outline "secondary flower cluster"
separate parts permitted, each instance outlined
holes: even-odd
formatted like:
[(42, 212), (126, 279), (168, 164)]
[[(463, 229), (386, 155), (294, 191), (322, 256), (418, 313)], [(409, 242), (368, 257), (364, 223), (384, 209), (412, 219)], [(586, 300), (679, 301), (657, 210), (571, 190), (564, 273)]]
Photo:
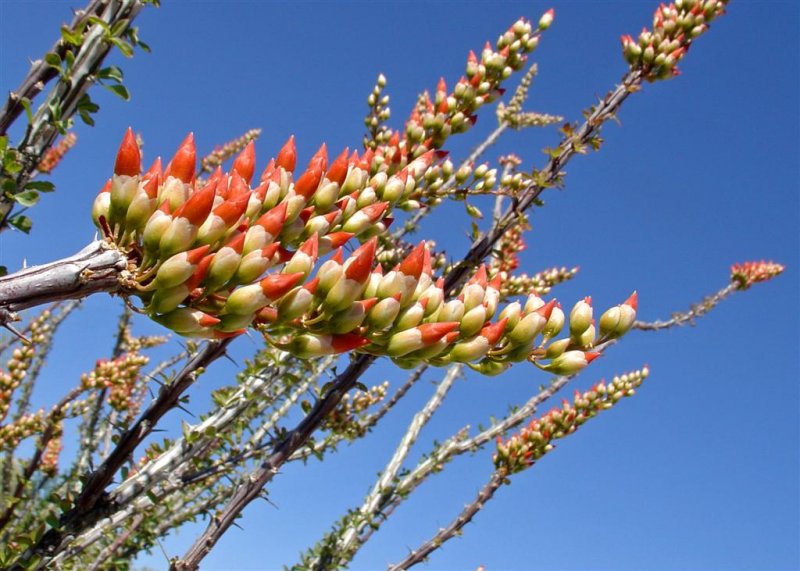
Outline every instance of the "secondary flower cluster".
[(747, 289), (755, 283), (767, 281), (782, 273), (785, 269), (784, 265), (770, 261), (768, 262), (763, 260), (756, 262), (747, 262), (735, 264), (731, 267), (731, 281), (737, 285), (738, 289)]
[(77, 143), (77, 135), (70, 131), (66, 136), (61, 139), (52, 147), (47, 151), (37, 167), (38, 171), (46, 174), (52, 172), (71, 148)]
[(444, 79), (440, 79), (433, 96), (426, 92), (420, 96), (406, 123), (404, 132), (382, 129), (379, 124), (388, 117), (387, 99), (382, 93), (386, 81), (381, 76), (368, 102), (373, 109), (367, 125), (376, 135), (375, 142), (365, 141), (375, 152), (376, 160), (381, 164), (389, 164), (391, 168), (402, 167), (406, 160), (410, 160), (432, 149), (439, 149), (450, 135), (467, 131), (476, 121), (479, 108), (496, 100), (504, 91), (501, 87), (502, 82), (524, 67), (527, 57), (538, 46), (540, 33), (549, 27), (555, 14), (550, 9), (541, 18), (536, 28), (527, 20), (519, 19), (500, 37), (494, 47), (487, 42), (479, 57), (472, 50), (468, 56), (465, 75), (458, 80), (450, 93)]
[(508, 474), (518, 473), (531, 466), (554, 447), (552, 441), (566, 436), (576, 431), (580, 426), (600, 412), (611, 408), (624, 397), (632, 396), (650, 372), (645, 366), (640, 370), (614, 377), (610, 384), (602, 381), (583, 393), (576, 390), (572, 403), (564, 400), (561, 408), (555, 408), (540, 418), (532, 420), (530, 424), (505, 441), (498, 437), (497, 442), (497, 451), (493, 458), (497, 469), (502, 469)]
[(119, 411), (125, 410), (129, 408), (131, 396), (136, 384), (140, 379), (142, 368), (148, 364), (149, 358), (136, 352), (126, 353), (115, 359), (98, 359), (94, 370), (81, 376), (81, 386), (84, 390), (99, 389), (109, 389), (108, 401), (111, 407)]
[(14, 348), (5, 366), (5, 370), (0, 370), (0, 421), (4, 420), (9, 410), (14, 392), (26, 377), (33, 364), (37, 351), (53, 332), (53, 326), (50, 320), (52, 314), (50, 310), (45, 310), (30, 322), (27, 333), (30, 343)]
[(644, 28), (636, 41), (629, 35), (623, 35), (621, 39), (624, 57), (632, 69), (640, 69), (648, 81), (666, 79), (679, 74), (677, 64), (684, 56), (695, 39), (707, 31), (711, 22), (717, 17), (724, 14), (727, 0), (677, 0), (669, 5), (661, 4), (654, 13), (652, 32)]

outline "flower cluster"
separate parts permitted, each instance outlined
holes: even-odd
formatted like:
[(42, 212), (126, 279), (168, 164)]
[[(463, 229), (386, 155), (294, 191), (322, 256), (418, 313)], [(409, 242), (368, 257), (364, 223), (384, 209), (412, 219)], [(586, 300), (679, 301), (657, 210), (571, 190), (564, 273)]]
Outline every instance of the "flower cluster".
[(631, 68), (641, 70), (645, 79), (652, 81), (667, 79), (679, 74), (677, 64), (685, 55), (694, 40), (709, 29), (709, 24), (717, 17), (725, 13), (725, 6), (728, 0), (677, 0), (669, 5), (661, 4), (654, 13), (652, 32), (644, 27), (637, 40), (629, 35), (622, 35), (623, 54)]
[(13, 422), (0, 427), (0, 450), (5, 449), (13, 449), (23, 440), (35, 434), (39, 434), (45, 429), (47, 421), (44, 410), (40, 410), (34, 413), (26, 414)]
[(762, 260), (757, 262), (747, 262), (735, 264), (731, 267), (731, 281), (741, 290), (747, 289), (755, 283), (767, 281), (779, 275), (785, 270), (785, 266), (775, 262)]
[(540, 418), (533, 420), (517, 434), (513, 435), (505, 441), (498, 437), (497, 442), (497, 451), (493, 458), (496, 468), (510, 474), (518, 473), (531, 466), (554, 447), (552, 441), (573, 433), (585, 422), (600, 412), (611, 408), (624, 397), (632, 396), (650, 372), (645, 366), (640, 370), (614, 377), (610, 384), (602, 381), (583, 393), (576, 390), (572, 403), (564, 400), (561, 408), (555, 408)]
[(35, 357), (37, 348), (47, 341), (53, 330), (53, 326), (50, 320), (53, 313), (49, 310), (45, 310), (35, 318), (31, 320), (28, 326), (28, 334), (30, 342), (14, 349), (6, 363), (5, 370), (0, 370), (0, 422), (4, 419), (7, 414), (11, 404), (12, 395), (26, 377)]
[(60, 453), (63, 447), (63, 424), (59, 421), (54, 428), (53, 438), (49, 439), (42, 454), (41, 467), (41, 471), (48, 476), (56, 476), (58, 469), (58, 461)]
[(57, 144), (49, 149), (37, 166), (38, 171), (46, 174), (52, 172), (57, 166), (69, 150), (74, 146), (77, 141), (77, 135), (70, 131), (66, 136), (59, 140)]
[[(503, 93), (502, 82), (524, 67), (527, 57), (538, 46), (540, 33), (551, 24), (554, 11), (550, 10), (542, 16), (536, 30), (526, 19), (519, 19), (500, 37), (494, 47), (487, 42), (479, 57), (472, 51), (468, 56), (465, 75), (456, 82), (452, 92), (448, 91), (445, 79), (440, 79), (433, 96), (426, 92), (420, 96), (406, 123), (404, 133), (381, 131), (378, 139), (384, 142), (375, 146), (375, 154), (381, 164), (387, 163), (402, 167), (404, 163), (432, 149), (439, 149), (450, 135), (467, 131), (476, 121), (479, 108), (494, 101)], [(387, 102), (380, 97), (383, 86), (379, 80), (376, 91), (371, 94), (370, 104), (374, 109), (369, 127), (375, 130)]]
[(25, 378), (34, 356), (34, 348), (30, 345), (24, 345), (13, 350), (11, 357), (7, 362), (5, 371), (0, 370), (0, 420), (4, 419), (10, 407), (13, 393)]
[(99, 389), (105, 388), (109, 390), (108, 400), (111, 407), (120, 411), (128, 409), (134, 388), (141, 375), (141, 370), (149, 361), (148, 357), (133, 352), (124, 354), (114, 360), (102, 359), (98, 360), (94, 370), (81, 376), (81, 385), (84, 390)]
[[(119, 151), (114, 176), (95, 200), (94, 219), (114, 244), (128, 252), (133, 264), (130, 292), (144, 300), (144, 310), (158, 322), (184, 336), (221, 338), (238, 334), (251, 325), (258, 326), (273, 345), (304, 358), (355, 350), (391, 357), (399, 365), (466, 363), (488, 374), (500, 373), (513, 362), (551, 360), (541, 367), (555, 373), (579, 370), (594, 358), (587, 350), (596, 342), (590, 311), (573, 312), (570, 338), (553, 348), (544, 346), (559, 333), (566, 319), (555, 299), (547, 303), (535, 294), (504, 309), (495, 323), (503, 277), (488, 279), (486, 267), (481, 266), (455, 299), (445, 299), (444, 279), (434, 277), (430, 249), (423, 241), (387, 273), (376, 263), (377, 235), (386, 231), (388, 210), (423, 181), (435, 158), (433, 150), (425, 153), (391, 176), (381, 169), (368, 149), (362, 156), (343, 152), (329, 167), (325, 145), (311, 158), (305, 171), (295, 179), (296, 150), (292, 139), (267, 166), (256, 189), (249, 186), (255, 171), (254, 147), (250, 143), (234, 161), (230, 175), (217, 170), (200, 189), (194, 185), (195, 148), (190, 135), (163, 172), (158, 161), (142, 175), (138, 145), (129, 129)], [(97, 371), (85, 378), (84, 383), (128, 387), (129, 369), (138, 375), (140, 362), (99, 362)], [(600, 320), (603, 341), (625, 333), (630, 327), (636, 299), (615, 322)], [(355, 236), (366, 241), (345, 259), (343, 244)], [(317, 266), (320, 256), (335, 248), (335, 254)]]

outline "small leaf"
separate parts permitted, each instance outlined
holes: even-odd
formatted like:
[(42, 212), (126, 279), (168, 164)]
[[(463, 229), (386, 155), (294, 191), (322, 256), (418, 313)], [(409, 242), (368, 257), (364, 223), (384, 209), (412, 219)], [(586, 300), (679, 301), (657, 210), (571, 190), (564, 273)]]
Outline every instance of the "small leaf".
[(125, 30), (128, 26), (131, 20), (124, 18), (115, 22), (111, 28), (111, 32), (110, 32), (112, 36), (120, 36)]
[(25, 185), (24, 189), (30, 189), (42, 192), (51, 192), (55, 190), (55, 186), (52, 182), (46, 181), (30, 181)]
[(60, 56), (54, 52), (49, 52), (44, 56), (44, 60), (49, 66), (60, 70), (62, 61)]
[(62, 26), (61, 31), (61, 36), (63, 41), (69, 44), (77, 46), (82, 43), (82, 35), (80, 31), (71, 31), (67, 26)]
[(71, 51), (67, 51), (65, 55), (66, 69), (68, 71), (72, 69), (74, 64), (75, 58), (75, 54)]
[(123, 73), (121, 69), (116, 66), (112, 65), (102, 69), (96, 74), (99, 79), (108, 79), (120, 82), (123, 80)]
[(121, 98), (126, 101), (130, 99), (130, 95), (126, 87), (120, 84), (116, 84), (114, 85), (105, 85), (105, 87)]
[(84, 94), (82, 98), (78, 101), (78, 109), (85, 110), (89, 112), (96, 112), (101, 108), (94, 102), (93, 102), (88, 94)]
[(29, 207), (35, 205), (39, 200), (39, 193), (35, 190), (24, 190), (14, 195), (13, 196), (14, 200), (21, 205), (25, 207)]
[(125, 41), (115, 37), (112, 37), (107, 40), (118, 48), (123, 55), (124, 56), (129, 58), (133, 56), (133, 48)]
[(4, 276), (8, 274), (8, 271), (6, 266), (0, 266), (0, 277)]
[(89, 113), (84, 110), (79, 110), (79, 115), (83, 122), (90, 126), (94, 126), (95, 124), (94, 120), (93, 119), (89, 114)]
[(25, 233), (29, 233), (32, 227), (32, 221), (27, 216), (21, 215), (17, 215), (9, 219), (9, 224), (21, 231)]

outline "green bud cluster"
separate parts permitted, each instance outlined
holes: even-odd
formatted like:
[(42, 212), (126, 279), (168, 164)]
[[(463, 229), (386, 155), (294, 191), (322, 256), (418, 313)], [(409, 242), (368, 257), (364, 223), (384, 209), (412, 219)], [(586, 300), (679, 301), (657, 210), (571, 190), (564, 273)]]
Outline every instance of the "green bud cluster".
[(602, 411), (610, 409), (623, 398), (634, 395), (635, 391), (649, 374), (648, 367), (615, 377), (608, 383), (602, 381), (583, 393), (576, 391), (572, 402), (563, 401), (561, 408), (555, 408), (539, 418), (533, 420), (518, 433), (505, 440), (498, 437), (496, 452), (493, 459), (496, 468), (510, 474), (521, 472), (531, 466), (554, 447), (553, 441), (567, 436), (575, 432), (579, 427)]

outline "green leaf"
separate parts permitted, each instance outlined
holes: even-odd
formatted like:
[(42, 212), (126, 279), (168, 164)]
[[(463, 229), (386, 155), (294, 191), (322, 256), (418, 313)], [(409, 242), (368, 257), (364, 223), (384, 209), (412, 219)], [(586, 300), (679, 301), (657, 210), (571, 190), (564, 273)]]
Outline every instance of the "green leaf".
[(4, 276), (8, 274), (8, 271), (6, 266), (0, 266), (0, 277)]
[(62, 61), (60, 56), (54, 52), (48, 52), (44, 57), (44, 61), (51, 67), (60, 70)]
[(17, 161), (16, 152), (10, 152), (5, 155), (3, 163), (3, 168), (7, 174), (15, 174), (21, 170), (21, 164)]
[(112, 37), (108, 39), (110, 43), (117, 47), (124, 56), (129, 58), (133, 56), (133, 48), (125, 41), (115, 37)]
[(123, 71), (117, 66), (112, 65), (105, 68), (102, 68), (97, 74), (98, 79), (107, 80), (113, 80), (119, 82), (123, 81)]
[(4, 135), (5, 136), (0, 136), (0, 153), (4, 153), (6, 150), (8, 146), (8, 137)]
[(55, 529), (57, 529), (60, 527), (60, 523), (59, 518), (53, 513), (49, 513), (45, 518), (46, 523), (50, 526)]
[(24, 190), (14, 195), (13, 196), (14, 200), (21, 205), (25, 207), (30, 207), (34, 205), (38, 202), (40, 197), (38, 192), (35, 190)]
[(96, 112), (101, 108), (94, 102), (93, 102), (88, 94), (84, 94), (78, 103), (78, 109), (84, 110), (90, 112)]
[(105, 21), (100, 18), (95, 16), (91, 16), (88, 20), (91, 24), (100, 26), (104, 31), (108, 33), (110, 29), (108, 25)]
[(67, 51), (65, 54), (66, 70), (70, 71), (73, 67), (75, 59), (75, 54), (71, 51)]
[(62, 26), (61, 30), (61, 34), (62, 40), (66, 43), (73, 45), (78, 46), (82, 43), (82, 34), (78, 31), (71, 31), (67, 26)]
[(84, 110), (79, 110), (79, 115), (83, 122), (90, 126), (94, 126), (95, 124), (94, 120), (93, 119), (89, 114), (89, 113)]
[(42, 192), (51, 192), (55, 190), (55, 186), (52, 182), (46, 181), (30, 181), (25, 185), (24, 189), (30, 189)]
[(19, 230), (25, 233), (29, 233), (32, 227), (32, 221), (27, 216), (21, 215), (17, 215), (9, 219), (9, 224)]
[(121, 98), (126, 101), (130, 99), (130, 95), (127, 89), (124, 85), (118, 84), (113, 85), (105, 85), (105, 87)]
[(112, 36), (120, 36), (125, 31), (131, 21), (127, 18), (123, 18), (114, 23), (112, 27), (110, 32)]

